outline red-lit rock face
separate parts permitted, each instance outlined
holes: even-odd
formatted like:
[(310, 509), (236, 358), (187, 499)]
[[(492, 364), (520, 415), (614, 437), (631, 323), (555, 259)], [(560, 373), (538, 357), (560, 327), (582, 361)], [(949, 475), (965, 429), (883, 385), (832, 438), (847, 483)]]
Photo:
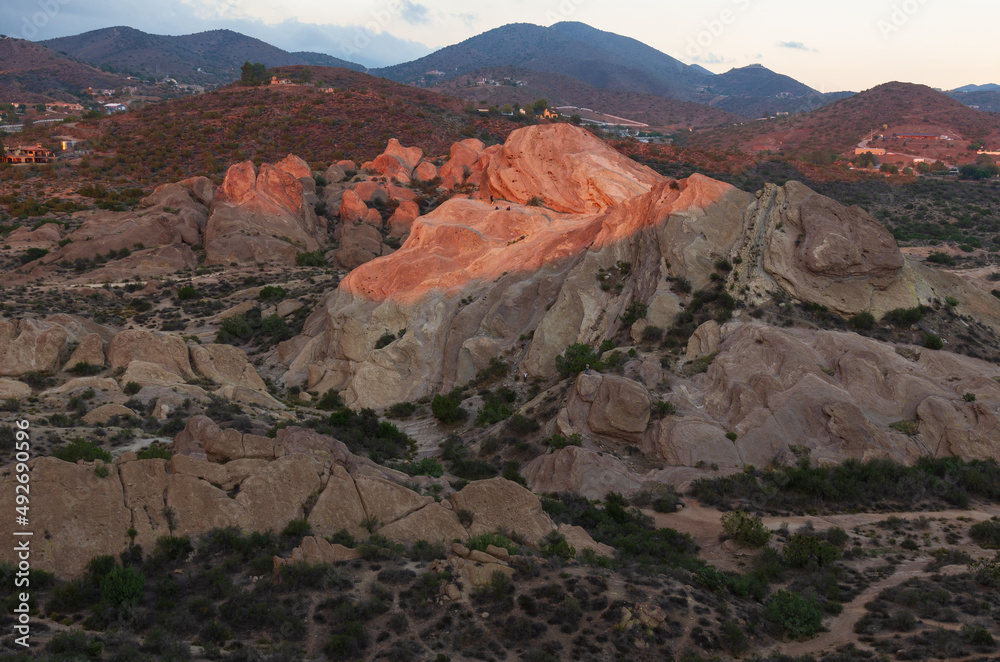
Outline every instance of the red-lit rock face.
[(318, 220), (312, 208), (303, 198), (305, 192), (301, 178), (309, 178), (309, 168), (300, 158), (290, 156), (277, 164), (262, 164), (258, 173), (250, 160), (230, 167), (214, 198), (204, 237), (207, 264), (252, 261), (293, 263), (298, 252), (317, 250), (325, 239), (325, 224)]

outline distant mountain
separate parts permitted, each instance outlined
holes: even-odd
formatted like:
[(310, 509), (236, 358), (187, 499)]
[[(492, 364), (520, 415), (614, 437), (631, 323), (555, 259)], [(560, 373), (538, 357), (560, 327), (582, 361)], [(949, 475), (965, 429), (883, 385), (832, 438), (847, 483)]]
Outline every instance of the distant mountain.
[(777, 112), (795, 113), (815, 109), (826, 105), (827, 101), (823, 94), (814, 89), (787, 76), (772, 71), (758, 64), (736, 68), (712, 78), (710, 86), (705, 90), (714, 97), (710, 105), (748, 117), (757, 117)]
[(1, 38), (0, 43), (0, 101), (24, 103), (35, 103), (51, 101), (76, 102), (79, 94), (88, 87), (103, 88), (118, 88), (126, 84), (124, 77), (102, 71), (91, 66), (77, 61), (34, 42), (11, 38)]
[(926, 86), (892, 81), (811, 112), (765, 121), (747, 122), (743, 125), (704, 132), (691, 138), (689, 145), (704, 149), (722, 149), (739, 148), (752, 151), (755, 145), (779, 145), (782, 151), (797, 153), (824, 151), (844, 152), (850, 150), (873, 130), (880, 131), (888, 125), (887, 133), (901, 133), (905, 131), (952, 136), (959, 141), (977, 139), (992, 141), (1000, 138), (1000, 116), (972, 109)]
[(223, 84), (239, 77), (241, 65), (246, 61), (262, 63), (269, 67), (298, 64), (316, 64), (364, 69), (358, 65), (327, 56), (309, 53), (293, 54), (254, 38), (229, 30), (217, 30), (181, 36), (169, 36), (149, 34), (129, 27), (119, 26), (96, 30), (74, 36), (47, 40), (39, 43), (55, 50), (105, 69), (144, 77), (159, 78), (170, 76), (181, 82), (201, 84)]
[(557, 23), (549, 28), (524, 23), (506, 25), (484, 33), (411, 62), (375, 70), (374, 74), (410, 84), (433, 84), (481, 69), (511, 66), (569, 76), (598, 88), (648, 93), (686, 100), (693, 99), (697, 94), (694, 87), (707, 79), (705, 75), (673, 58), (633, 39), (594, 29), (581, 23)]
[(368, 70), (362, 65), (337, 58), (333, 56), (321, 53), (303, 51), (301, 52), (292, 52), (291, 55), (301, 60), (301, 64), (329, 67), (340, 67), (357, 71), (364, 72)]
[(990, 84), (985, 85), (971, 85), (944, 93), (950, 97), (974, 109), (991, 112), (1000, 112), (1000, 85)]
[[(540, 98), (546, 99), (550, 106), (574, 106), (655, 126), (686, 128), (712, 126), (742, 121), (743, 118), (709, 106), (638, 92), (600, 89), (571, 77), (558, 74), (512, 67), (498, 67), (477, 70), (436, 85), (431, 89), (478, 104), (485, 101), (487, 105), (519, 104), (524, 108)], [(478, 85), (479, 80), (495, 80), (498, 84)]]
[(968, 85), (949, 91), (955, 93), (980, 92), (1000, 92), (1000, 84), (985, 84), (983, 85)]

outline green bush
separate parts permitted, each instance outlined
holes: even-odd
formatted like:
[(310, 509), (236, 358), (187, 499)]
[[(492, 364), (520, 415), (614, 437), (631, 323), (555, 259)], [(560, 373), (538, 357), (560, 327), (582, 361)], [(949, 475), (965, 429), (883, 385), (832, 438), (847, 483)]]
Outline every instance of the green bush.
[(924, 347), (934, 350), (941, 350), (943, 347), (943, 340), (937, 335), (930, 333), (924, 333), (922, 337), (922, 343)]
[(117, 606), (127, 602), (137, 602), (142, 598), (145, 581), (145, 577), (132, 567), (125, 567), (117, 566), (100, 580), (100, 594), (103, 601), (109, 604)]
[(468, 549), (481, 551), (485, 552), (489, 545), (505, 549), (512, 555), (516, 555), (520, 553), (519, 546), (503, 534), (498, 532), (484, 533), (471, 537), (465, 544)]
[(137, 458), (141, 460), (150, 459), (159, 459), (170, 460), (172, 456), (171, 452), (165, 447), (158, 443), (154, 443), (137, 454)]
[(840, 555), (839, 549), (815, 536), (801, 533), (797, 533), (792, 535), (786, 543), (782, 551), (782, 557), (788, 565), (799, 568), (810, 567), (820, 567), (832, 563), (838, 559)]
[(1000, 547), (1000, 518), (994, 517), (989, 520), (984, 521), (974, 524), (969, 531), (969, 536), (978, 544), (982, 547), (995, 549)]
[(388, 418), (397, 419), (405, 419), (412, 415), (417, 409), (417, 405), (411, 402), (402, 402), (391, 405), (386, 411), (384, 415)]
[(393, 333), (386, 333), (381, 336), (375, 343), (375, 349), (381, 349), (387, 346), (396, 340), (396, 335)]
[(123, 393), (129, 396), (137, 394), (141, 389), (141, 385), (135, 382), (128, 382), (123, 389)]
[(71, 463), (75, 463), (79, 460), (92, 461), (99, 459), (109, 463), (113, 460), (110, 453), (91, 442), (87, 441), (80, 437), (78, 437), (69, 444), (65, 446), (55, 449), (52, 454), (57, 458)]
[(746, 511), (738, 510), (723, 514), (721, 521), (724, 534), (729, 538), (744, 546), (753, 547), (764, 547), (771, 538), (772, 533), (764, 524), (761, 518), (750, 514)]
[(94, 375), (105, 369), (101, 366), (92, 365), (87, 362), (78, 362), (66, 371), (78, 376), (85, 376)]
[(860, 330), (870, 330), (874, 328), (876, 321), (872, 313), (866, 311), (857, 314), (853, 316), (848, 320), (848, 324), (853, 328)]
[(344, 403), (340, 395), (337, 391), (330, 389), (324, 393), (322, 397), (316, 403), (315, 407), (319, 409), (329, 411), (344, 407)]
[(447, 424), (453, 424), (465, 420), (468, 416), (468, 412), (461, 407), (461, 395), (454, 391), (446, 395), (435, 395), (431, 404), (431, 411), (434, 417), (441, 422)]
[(416, 476), (421, 475), (425, 476), (438, 477), (442, 476), (444, 472), (444, 468), (436, 458), (431, 457), (427, 457), (415, 461), (396, 465), (396, 468), (412, 476)]
[(314, 251), (312, 252), (304, 252), (296, 255), (296, 264), (299, 266), (314, 267), (324, 267), (328, 264), (322, 251)]
[(183, 300), (187, 300), (194, 299), (198, 297), (198, 292), (193, 286), (189, 285), (185, 285), (177, 288), (177, 295), (178, 299)]
[(937, 251), (929, 254), (925, 261), (929, 262), (949, 266), (956, 266), (957, 262), (953, 256), (943, 252)]
[(822, 624), (822, 613), (815, 599), (804, 597), (797, 593), (784, 590), (780, 590), (775, 592), (765, 606), (764, 613), (766, 618), (780, 628), (782, 632), (794, 638), (803, 638), (811, 636), (819, 632)]
[(216, 333), (216, 343), (233, 344), (243, 341), (249, 340), (253, 335), (253, 329), (244, 314), (239, 314), (223, 319)]
[(922, 306), (918, 306), (913, 308), (899, 308), (889, 311), (882, 319), (882, 321), (898, 327), (908, 327), (922, 320), (927, 310)]
[(259, 298), (264, 301), (277, 301), (285, 298), (287, 293), (284, 288), (277, 286), (264, 286), (259, 292)]
[(577, 343), (569, 346), (561, 355), (556, 357), (555, 362), (557, 370), (563, 378), (575, 376), (586, 369), (588, 365), (595, 370), (600, 370), (600, 355), (592, 348), (588, 345), (581, 343)]
[(543, 444), (549, 446), (555, 450), (559, 450), (568, 446), (582, 446), (582, 437), (580, 433), (575, 433), (569, 436), (568, 438), (556, 433), (542, 441)]

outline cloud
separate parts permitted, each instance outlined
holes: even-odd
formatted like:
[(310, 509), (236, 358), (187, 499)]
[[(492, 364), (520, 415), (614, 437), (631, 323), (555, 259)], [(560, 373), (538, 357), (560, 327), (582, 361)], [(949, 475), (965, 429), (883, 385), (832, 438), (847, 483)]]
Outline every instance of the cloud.
[(779, 41), (778, 46), (782, 48), (805, 51), (806, 52), (818, 52), (817, 50), (806, 46), (803, 42), (789, 41)]
[(421, 4), (412, 2), (409, 0), (403, 0), (402, 4), (401, 13), (403, 20), (412, 25), (427, 24), (430, 20), (429, 11), (427, 7)]
[(707, 52), (690, 58), (694, 62), (707, 65), (730, 64), (736, 61), (713, 53)]

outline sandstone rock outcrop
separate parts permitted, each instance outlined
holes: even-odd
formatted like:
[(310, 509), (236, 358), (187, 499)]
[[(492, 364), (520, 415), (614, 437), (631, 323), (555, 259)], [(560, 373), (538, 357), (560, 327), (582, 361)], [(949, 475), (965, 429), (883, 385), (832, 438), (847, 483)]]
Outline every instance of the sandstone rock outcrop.
[[(452, 496), (452, 503), (475, 514), (469, 531), (460, 523), (455, 507), (449, 508), (394, 482), (404, 476), (352, 454), (338, 441), (298, 427), (283, 428), (274, 439), (221, 429), (204, 416), (193, 417), (175, 440), (172, 459), (137, 460), (135, 453), (126, 453), (103, 473), (92, 463), (71, 464), (48, 456), (31, 460), (34, 525), (51, 541), (34, 549), (33, 566), (67, 576), (79, 575), (93, 556), (119, 553), (129, 544), (128, 529), (135, 528), (135, 542), (150, 550), (158, 537), (169, 534), (197, 536), (213, 528), (235, 526), (247, 531), (281, 531), (290, 520), (307, 517), (317, 537), (305, 539), (291, 561), (329, 562), (353, 558), (357, 552), (330, 545), (318, 538), (344, 529), (361, 538), (370, 530), (407, 544), (419, 540), (448, 545), (455, 539), (466, 540), (471, 534), (502, 529), (519, 533), (533, 546), (556, 527), (542, 511), (537, 497), (515, 483), (500, 478), (474, 482)], [(15, 480), (0, 481), (0, 496), (3, 504), (13, 504)], [(579, 545), (596, 545), (585, 533), (573, 532)], [(0, 551), (1, 561), (11, 561), (13, 550)], [(10, 534), (10, 524), (3, 524), (0, 533)], [(13, 467), (2, 469), (8, 476)]]
[(277, 164), (262, 164), (259, 171), (248, 161), (230, 167), (223, 183), (216, 192), (205, 232), (206, 264), (224, 264), (249, 261), (293, 264), (298, 252), (316, 250), (325, 243), (326, 228), (305, 198), (307, 191), (299, 177), (308, 177), (308, 167), (295, 158), (288, 158)]

